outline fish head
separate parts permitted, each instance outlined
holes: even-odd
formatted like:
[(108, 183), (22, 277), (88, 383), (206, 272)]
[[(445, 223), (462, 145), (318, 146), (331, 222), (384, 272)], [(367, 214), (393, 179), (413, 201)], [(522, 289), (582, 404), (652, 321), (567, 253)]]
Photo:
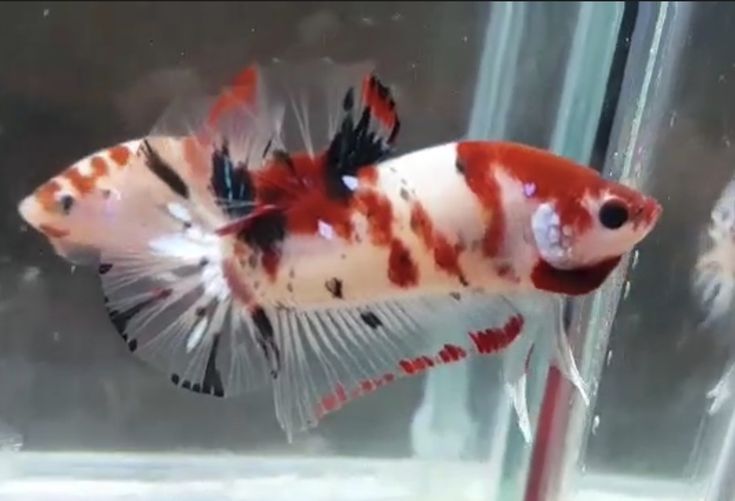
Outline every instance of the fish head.
[(633, 188), (605, 178), (593, 169), (548, 151), (513, 142), (468, 142), (459, 145), (458, 157), (467, 178), (474, 186), (484, 206), (494, 207), (502, 222), (502, 241), (498, 246), (498, 257), (513, 262), (514, 267), (535, 290), (576, 295), (591, 292), (602, 284), (625, 254), (629, 252), (653, 230), (662, 212), (661, 205), (653, 198)]
[(651, 233), (661, 216), (662, 208), (656, 199), (621, 183), (606, 179), (594, 170), (548, 153), (541, 156), (540, 174), (531, 182), (536, 183), (536, 196), (532, 198), (529, 225), (538, 259), (530, 276), (535, 287), (547, 291), (575, 294), (584, 294), (598, 288), (623, 257)]

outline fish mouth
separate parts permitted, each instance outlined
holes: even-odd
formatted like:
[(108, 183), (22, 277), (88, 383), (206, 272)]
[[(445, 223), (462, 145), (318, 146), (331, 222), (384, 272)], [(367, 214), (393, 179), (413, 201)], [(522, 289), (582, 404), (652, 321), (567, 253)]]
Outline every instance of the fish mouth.
[(634, 228), (642, 227), (648, 229), (652, 229), (654, 225), (658, 222), (664, 209), (658, 201), (650, 197), (646, 197), (643, 202), (637, 205), (633, 213)]

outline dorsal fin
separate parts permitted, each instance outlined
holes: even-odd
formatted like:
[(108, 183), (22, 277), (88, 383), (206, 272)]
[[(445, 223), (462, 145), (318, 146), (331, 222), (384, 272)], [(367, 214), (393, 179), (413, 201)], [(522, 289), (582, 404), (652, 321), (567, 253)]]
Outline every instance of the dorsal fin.
[(210, 109), (207, 121), (207, 126), (214, 126), (225, 113), (244, 106), (248, 106), (253, 104), (256, 97), (257, 91), (258, 72), (255, 64), (247, 67), (235, 76), (230, 86), (222, 90), (217, 99)]
[(342, 118), (327, 150), (327, 174), (340, 179), (344, 176), (355, 176), (361, 167), (372, 165), (382, 160), (390, 154), (400, 128), (400, 123), (390, 90), (372, 73), (364, 77), (360, 94), (360, 102), (356, 104), (354, 88), (348, 89), (342, 101)]

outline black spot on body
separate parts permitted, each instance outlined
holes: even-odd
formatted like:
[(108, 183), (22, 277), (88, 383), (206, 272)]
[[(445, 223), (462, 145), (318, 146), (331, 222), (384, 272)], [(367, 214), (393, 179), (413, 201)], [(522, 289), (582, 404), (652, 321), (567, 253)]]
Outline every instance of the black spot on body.
[(280, 371), (280, 351), (275, 342), (274, 332), (272, 324), (262, 307), (258, 306), (251, 313), (252, 319), (258, 331), (258, 342), (271, 368), (271, 375), (274, 379), (277, 378)]
[(180, 378), (178, 374), (175, 373), (171, 375), (171, 380), (174, 384), (178, 385)]
[(191, 382), (187, 380), (185, 380), (182, 384), (181, 386), (186, 389), (189, 390), (191, 389)]
[(408, 192), (403, 186), (400, 190), (400, 195), (404, 200), (409, 201), (410, 197)]
[(107, 273), (112, 269), (113, 265), (108, 263), (101, 263), (98, 268), (98, 270), (99, 274), (103, 275)]
[(205, 267), (209, 264), (209, 260), (205, 257), (204, 257), (200, 260), (199, 265), (201, 267)]
[(189, 191), (188, 187), (184, 181), (168, 163), (163, 160), (160, 156), (150, 145), (147, 141), (143, 141), (142, 150), (145, 157), (145, 164), (154, 175), (155, 175), (175, 193), (187, 200), (189, 197)]
[(339, 299), (343, 299), (343, 285), (342, 281), (336, 278), (331, 278), (333, 279), (328, 280), (325, 284), (326, 289), (331, 293), (332, 297)]
[(292, 283), (289, 282), (287, 285), (287, 288), (288, 292), (292, 293), (293, 291), (293, 287)]
[(461, 297), (460, 293), (455, 292), (451, 292), (449, 296), (458, 301), (460, 301)]
[(459, 159), (457, 159), (455, 164), (456, 170), (457, 168), (458, 173), (464, 176), (465, 172), (465, 168), (464, 166)]
[(371, 311), (361, 313), (361, 318), (367, 325), (373, 329), (377, 329), (383, 325), (381, 320)]
[(191, 388), (193, 392), (200, 393), (201, 391), (201, 385), (198, 383), (194, 383)]
[(128, 342), (128, 349), (132, 352), (134, 352), (137, 348), (137, 340), (135, 339), (133, 339)]
[(204, 317), (206, 315), (207, 311), (206, 307), (198, 307), (195, 311), (195, 315), (200, 318)]

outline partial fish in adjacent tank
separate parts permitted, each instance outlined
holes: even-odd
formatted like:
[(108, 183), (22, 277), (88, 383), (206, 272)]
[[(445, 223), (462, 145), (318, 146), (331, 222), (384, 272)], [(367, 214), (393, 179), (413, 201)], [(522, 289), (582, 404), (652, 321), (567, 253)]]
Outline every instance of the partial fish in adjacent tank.
[[(540, 340), (552, 345), (554, 362), (581, 390), (581, 383), (559, 316), (549, 324), (553, 340), (523, 338), (524, 316), (510, 298), (515, 294), (537, 294), (557, 305), (559, 295), (582, 295), (598, 289), (624, 255), (651, 231), (661, 213), (659, 203), (635, 190), (604, 179), (593, 170), (542, 150), (507, 142), (463, 141), (446, 143), (390, 158), (400, 124), (393, 98), (368, 65), (343, 66), (327, 63), (247, 69), (213, 102), (185, 119), (167, 112), (168, 129), (158, 126), (149, 136), (93, 153), (43, 184), (20, 204), (21, 217), (48, 238), (58, 253), (71, 261), (98, 265), (110, 318), (132, 352), (165, 373), (176, 386), (221, 397), (272, 384), (277, 418), (288, 435), (315, 425), (324, 415), (395, 380), (470, 357), (495, 354), (503, 355), (507, 382), (523, 397), (528, 354)], [(321, 134), (307, 114), (326, 113)], [(514, 401), (522, 420), (525, 415), (525, 397)]]
[[(733, 299), (735, 295), (735, 179), (732, 179), (725, 187), (716, 201), (710, 215), (710, 221), (707, 227), (707, 244), (703, 246), (698, 255), (692, 279), (693, 288), (700, 307), (705, 314), (701, 327), (710, 327), (732, 317)], [(731, 398), (735, 385), (735, 362), (730, 362), (717, 384), (706, 394), (711, 400), (709, 413), (714, 414)]]

